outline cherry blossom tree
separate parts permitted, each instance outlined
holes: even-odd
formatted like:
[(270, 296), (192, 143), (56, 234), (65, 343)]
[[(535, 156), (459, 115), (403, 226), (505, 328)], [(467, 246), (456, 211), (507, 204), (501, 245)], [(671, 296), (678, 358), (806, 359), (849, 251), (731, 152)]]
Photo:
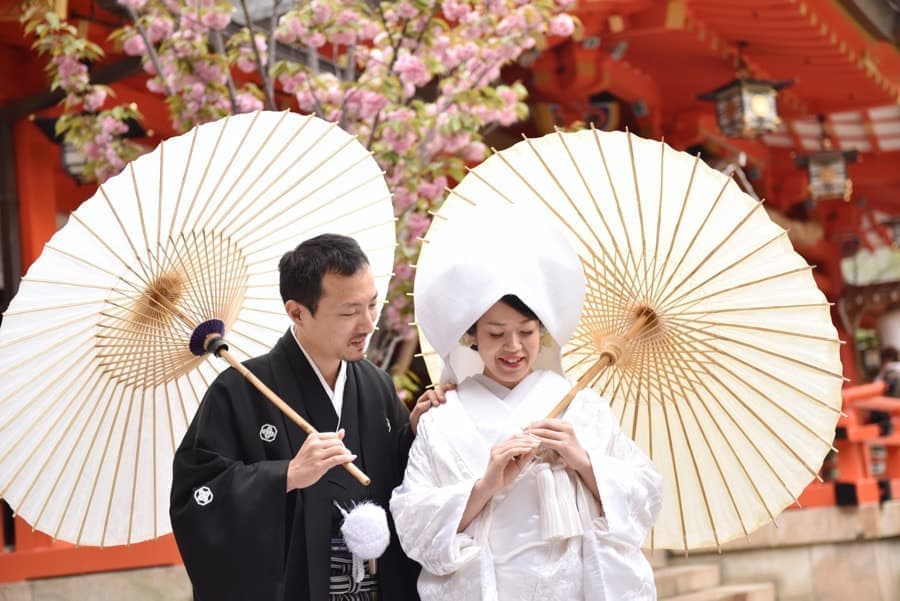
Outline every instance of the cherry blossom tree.
[[(114, 34), (127, 54), (141, 56), (149, 90), (166, 96), (173, 124), (180, 130), (230, 114), (263, 109), (289, 109), (314, 114), (337, 123), (368, 146), (384, 170), (393, 194), (399, 241), (396, 267), (377, 347), (389, 358), (396, 344), (415, 347), (414, 332), (408, 326), (412, 272), (421, 239), (448, 186), (462, 177), (465, 165), (480, 162), (488, 151), (482, 137), (489, 128), (514, 124), (527, 116), (526, 89), (521, 83), (504, 83), (500, 75), (503, 67), (540, 51), (549, 36), (571, 36), (579, 24), (565, 11), (574, 0), (312, 0), (289, 5), (276, 0), (264, 6), (241, 0), (236, 5), (224, 0), (118, 0), (131, 22)], [(98, 48), (49, 51), (54, 79), (74, 98), (70, 110), (80, 101), (83, 111), (94, 111), (104, 104), (106, 89), (90, 85), (84, 62), (96, 56)], [(113, 174), (129, 156), (115, 153), (118, 146), (107, 144), (101, 153), (89, 151), (90, 136), (78, 137), (98, 180)], [(96, 114), (94, 130), (115, 132), (108, 110)], [(30, 27), (36, 31), (48, 23), (33, 15)]]
[(127, 162), (137, 157), (142, 151), (141, 147), (120, 136), (128, 130), (126, 120), (139, 118), (138, 108), (133, 104), (110, 106), (108, 100), (112, 93), (110, 87), (90, 83), (88, 64), (102, 57), (103, 51), (98, 45), (78, 35), (76, 28), (62, 19), (41, 1), (24, 6), (22, 18), (26, 32), (35, 36), (34, 49), (49, 57), (46, 69), (52, 90), (61, 90), (65, 95), (63, 100), (64, 114), (56, 121), (56, 133), (79, 150), (87, 160), (83, 175), (85, 179), (102, 181), (119, 172)]

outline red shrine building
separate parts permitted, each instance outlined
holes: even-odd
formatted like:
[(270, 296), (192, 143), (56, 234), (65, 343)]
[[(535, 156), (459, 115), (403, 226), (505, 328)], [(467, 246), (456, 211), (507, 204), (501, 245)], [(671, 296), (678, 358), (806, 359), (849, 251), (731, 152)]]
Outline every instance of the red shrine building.
[[(873, 412), (885, 413), (900, 426), (900, 409), (885, 399), (881, 385), (865, 385), (875, 373), (879, 346), (900, 344), (900, 261), (892, 262), (900, 242), (900, 4), (890, 0), (581, 0), (573, 10), (584, 27), (570, 40), (551, 39), (547, 48), (530, 54), (504, 74), (509, 80), (520, 80), (528, 87), (531, 116), (518, 130), (490, 134), (497, 147), (516, 141), (522, 132), (535, 136), (580, 122), (602, 129), (625, 129), (697, 153), (715, 167), (731, 173), (746, 192), (765, 200), (771, 218), (789, 230), (795, 249), (813, 265), (815, 280), (833, 306), (833, 319), (843, 341), (842, 357), (849, 388), (838, 443), (843, 461), (840, 477), (809, 492), (808, 504), (832, 504), (842, 495), (858, 503), (900, 498), (900, 436), (868, 420)], [(20, 1), (0, 0), (0, 307), (5, 307), (14, 294), (17, 282), (68, 213), (93, 194), (96, 186), (80, 183), (64, 168), (61, 146), (40, 127), (41, 120), (59, 116), (61, 95), (48, 89), (43, 59), (32, 49), (19, 21)], [(7, 514), (2, 530), (8, 552), (0, 553), (0, 582), (179, 562), (172, 536), (112, 553), (55, 542)], [(92, 80), (112, 87), (117, 102), (135, 101), (144, 117), (141, 143), (151, 148), (174, 133), (163, 97), (148, 91), (139, 58), (126, 56), (107, 36), (124, 22), (109, 0), (56, 0), (57, 12), (105, 50), (105, 60), (91, 67)]]

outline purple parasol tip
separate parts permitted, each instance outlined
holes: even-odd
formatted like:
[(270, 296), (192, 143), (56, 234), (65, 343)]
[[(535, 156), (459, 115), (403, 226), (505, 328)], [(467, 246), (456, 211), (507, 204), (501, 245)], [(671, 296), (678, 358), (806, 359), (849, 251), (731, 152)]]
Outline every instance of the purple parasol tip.
[(212, 319), (199, 324), (194, 330), (190, 338), (189, 347), (192, 353), (197, 356), (201, 356), (207, 353), (205, 345), (207, 337), (211, 334), (218, 334), (224, 337), (225, 325), (223, 321), (219, 319)]

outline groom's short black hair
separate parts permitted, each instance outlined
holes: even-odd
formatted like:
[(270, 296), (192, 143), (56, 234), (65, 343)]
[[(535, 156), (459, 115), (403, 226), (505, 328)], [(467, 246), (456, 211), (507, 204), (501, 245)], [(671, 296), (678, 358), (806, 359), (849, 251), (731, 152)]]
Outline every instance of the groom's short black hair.
[(279, 286), (282, 301), (294, 300), (305, 306), (314, 315), (322, 295), (322, 280), (327, 272), (342, 276), (352, 276), (369, 263), (365, 254), (355, 240), (347, 236), (336, 234), (322, 234), (302, 242), (293, 250), (286, 253), (279, 262), (280, 281)]

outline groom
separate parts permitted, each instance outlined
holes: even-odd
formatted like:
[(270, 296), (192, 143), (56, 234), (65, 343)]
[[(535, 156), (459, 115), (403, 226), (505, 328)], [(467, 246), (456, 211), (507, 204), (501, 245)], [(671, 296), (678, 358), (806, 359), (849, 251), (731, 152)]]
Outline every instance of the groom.
[[(378, 311), (376, 289), (366, 256), (352, 238), (327, 233), (305, 241), (280, 260), (280, 293), (292, 325), (270, 352), (247, 362), (246, 366), (320, 432), (307, 436), (233, 369), (225, 370), (210, 386), (175, 456), (170, 512), (175, 536), (198, 601), (243, 600), (366, 600), (415, 601), (418, 566), (402, 553), (390, 518), (391, 541), (374, 574), (367, 571), (361, 583), (351, 578), (349, 555), (340, 533), (341, 511), (367, 499), (387, 508), (392, 489), (402, 481), (408, 453), (420, 414), (444, 399), (441, 390), (424, 393), (410, 414), (396, 394), (390, 376), (364, 359), (364, 350)], [(372, 478), (371, 486), (363, 486), (339, 465), (352, 462)]]

